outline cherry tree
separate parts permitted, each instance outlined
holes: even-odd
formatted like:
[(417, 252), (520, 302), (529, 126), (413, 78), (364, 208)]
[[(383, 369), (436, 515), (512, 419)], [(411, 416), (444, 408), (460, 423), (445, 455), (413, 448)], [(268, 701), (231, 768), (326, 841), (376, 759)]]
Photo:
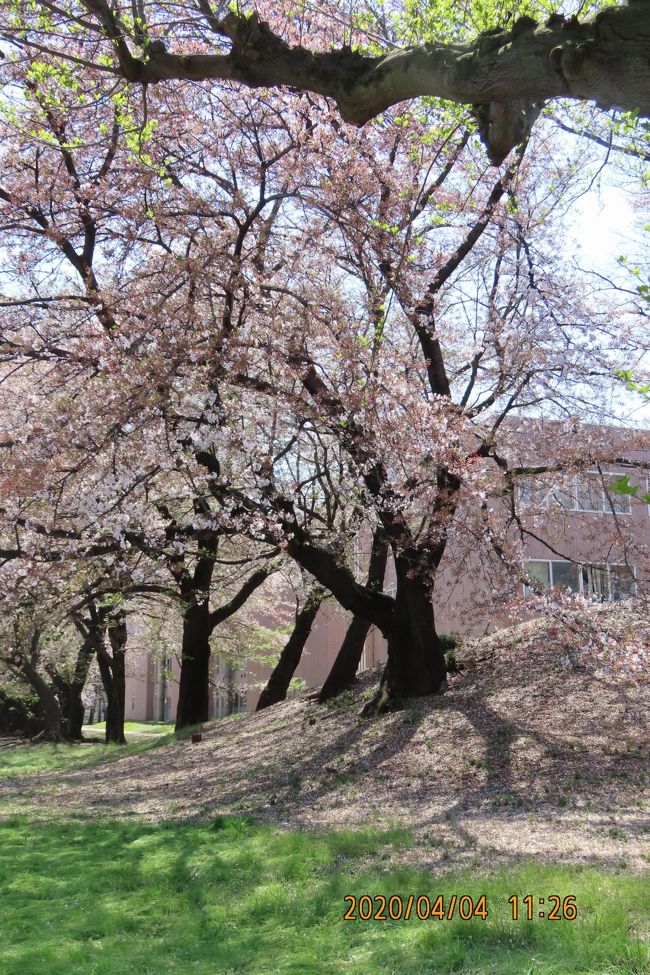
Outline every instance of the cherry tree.
[[(306, 19), (279, 15), (288, 40), (279, 44), (257, 18), (217, 14), (205, 5), (179, 27), (163, 4), (143, 9), (134, 20), (97, 2), (63, 9), (49, 3), (38, 24), (20, 7), (8, 7), (0, 208), (9, 256), (3, 307), (3, 356), (21, 396), (12, 398), (2, 442), (14, 458), (6, 493), (28, 493), (36, 513), (54, 478), (67, 499), (48, 531), (92, 554), (134, 548), (170, 573), (187, 609), (183, 656), (187, 685), (181, 723), (205, 714), (210, 630), (220, 611), (208, 603), (223, 539), (247, 538), (246, 564), (285, 552), (356, 616), (353, 661), (365, 626), (377, 625), (388, 641), (388, 664), (376, 704), (440, 689), (447, 670), (435, 623), (435, 586), (443, 560), (459, 548), (465, 504), (476, 512), (491, 550), (512, 563), (490, 522), (488, 495), (511, 492), (515, 479), (543, 473), (548, 465), (581, 467), (590, 463), (590, 445), (533, 466), (508, 454), (509, 415), (546, 407), (572, 430), (577, 418), (603, 420), (602, 392), (639, 342), (639, 322), (632, 314), (615, 323), (610, 309), (593, 307), (557, 252), (552, 228), (580, 175), (580, 160), (558, 157), (547, 122), (535, 126), (529, 149), (523, 144), (496, 170), (487, 166), (468, 116), (433, 101), (399, 112), (382, 95), (365, 118), (387, 109), (365, 132), (346, 124), (328, 98), (266, 88), (284, 80), (256, 75), (254, 93), (240, 90), (244, 70), (225, 76), (225, 63), (266, 63), (260, 37), (292, 61)], [(381, 591), (381, 551), (365, 579), (350, 566), (350, 549), (363, 524), (392, 555), (395, 594)], [(557, 21), (545, 28), (517, 25), (497, 38), (507, 60), (518, 44), (574, 38), (582, 25)], [(517, 137), (497, 135), (493, 114), (480, 122), (495, 163), (526, 136), (530, 91), (517, 100)], [(390, 79), (394, 62), (347, 50), (344, 58)], [(498, 41), (454, 48), (466, 68)], [(157, 37), (177, 31), (189, 53), (167, 55)], [(202, 45), (227, 35), (235, 54), (204, 55)], [(332, 21), (318, 16), (312, 25), (318, 44), (329, 43)], [(345, 95), (297, 80), (295, 86), (340, 100)], [(312, 66), (337, 62), (302, 52), (297, 57)], [(45, 410), (44, 391), (57, 389), (56, 407)], [(156, 66), (179, 65), (179, 72), (149, 76)], [(218, 60), (211, 76), (203, 56)], [(81, 530), (79, 496), (86, 511)]]
[[(421, 158), (415, 166), (413, 129), (375, 129), (378, 144), (386, 137), (384, 153), (367, 150), (368, 135), (350, 156), (322, 152), (321, 179), (305, 224), (313, 247), (296, 249), (297, 258), (283, 267), (284, 283), (274, 286), (283, 299), (265, 303), (263, 314), (283, 320), (273, 346), (276, 377), (271, 387), (276, 396), (288, 362), (303, 386), (300, 398), (287, 386), (284, 394), (302, 420), (313, 410), (354, 466), (360, 483), (359, 501), (373, 509), (392, 550), (397, 581), (394, 599), (363, 586), (295, 520), (291, 502), (264, 470), (265, 500), (280, 515), (288, 552), (332, 590), (343, 606), (374, 623), (388, 641), (388, 663), (383, 682), (384, 699), (435, 690), (445, 677), (444, 658), (436, 639), (432, 605), (436, 577), (452, 539), (458, 542), (460, 497), (473, 497), (476, 511), (487, 517), (486, 493), (510, 492), (517, 478), (545, 472), (547, 464), (558, 467), (588, 466), (593, 455), (589, 439), (574, 438), (571, 456), (557, 457), (542, 440), (534, 446), (547, 463), (513, 462), (506, 448), (512, 435), (507, 415), (540, 406), (569, 417), (575, 437), (575, 419), (603, 419), (597, 389), (609, 387), (619, 353), (640, 341), (639, 322), (612, 325), (610, 309), (598, 311), (579, 299), (575, 281), (565, 280), (559, 264), (553, 269), (553, 241), (546, 227), (549, 198), (541, 162), (515, 161), (493, 184), (472, 187), (473, 206), (460, 208), (452, 174), (454, 156), (462, 147), (449, 145), (434, 179)], [(420, 219), (427, 204), (439, 214), (428, 226)], [(494, 530), (484, 533), (491, 548), (499, 547)], [(419, 183), (426, 170), (430, 185)]]
[[(75, 635), (74, 625), (81, 613), (76, 592), (88, 582), (74, 567), (25, 557), (4, 563), (0, 572), (0, 588), (4, 621), (0, 635), (0, 663), (5, 675), (21, 681), (31, 689), (38, 702), (37, 710), (42, 717), (44, 736), (51, 740), (80, 740), (84, 710), (81, 697), (91, 663), (110, 616), (110, 608), (101, 608), (102, 623), (94, 616), (94, 625), (84, 632), (81, 646)], [(95, 602), (87, 597), (84, 603)]]
[[(201, 465), (203, 428), (218, 425), (218, 392), (200, 347), (210, 339), (209, 326), (192, 309), (201, 265), (224, 261), (224, 278), (209, 279), (201, 300), (213, 301), (210, 289), (226, 289), (226, 314), (242, 245), (254, 223), (257, 234), (269, 236), (264, 207), (256, 199), (248, 211), (239, 186), (207, 171), (208, 191), (201, 194), (190, 180), (205, 171), (204, 133), (198, 133), (187, 187), (152, 168), (151, 161), (135, 153), (121, 102), (107, 99), (106, 124), (92, 101), (73, 119), (71, 132), (50, 92), (27, 79), (18, 116), (8, 105), (5, 134), (7, 181), (1, 193), (8, 227), (17, 248), (6, 272), (8, 291), (4, 305), (3, 351), (11, 382), (5, 382), (7, 434), (3, 439), (7, 497), (30, 496), (32, 510), (15, 516), (39, 520), (41, 536), (68, 542), (71, 555), (132, 550), (141, 552), (147, 565), (164, 566), (173, 579), (155, 586), (183, 603), (184, 622), (179, 727), (207, 719), (210, 637), (216, 626), (236, 611), (269, 574), (254, 551), (218, 551), (228, 533), (211, 521), (204, 476), (214, 472)], [(208, 606), (216, 562), (231, 567), (221, 585), (226, 598), (219, 607)], [(11, 154), (16, 134), (30, 124), (37, 126), (30, 153)], [(270, 178), (268, 160), (262, 157), (249, 168), (258, 181)], [(231, 168), (241, 180), (241, 141), (231, 146)], [(105, 131), (105, 146), (98, 156), (91, 141), (97, 128)], [(112, 168), (126, 164), (115, 185), (107, 180)], [(134, 232), (134, 211), (151, 224)], [(219, 224), (222, 234), (208, 238), (202, 226), (209, 220), (210, 232)], [(140, 568), (139, 591), (153, 589)], [(284, 128), (275, 112), (266, 128)], [(186, 214), (196, 212), (197, 227), (187, 226)], [(146, 303), (141, 303), (143, 276), (148, 282)], [(279, 192), (268, 201), (270, 209), (284, 194)], [(226, 108), (231, 129), (237, 117)], [(202, 253), (193, 254), (194, 238)]]

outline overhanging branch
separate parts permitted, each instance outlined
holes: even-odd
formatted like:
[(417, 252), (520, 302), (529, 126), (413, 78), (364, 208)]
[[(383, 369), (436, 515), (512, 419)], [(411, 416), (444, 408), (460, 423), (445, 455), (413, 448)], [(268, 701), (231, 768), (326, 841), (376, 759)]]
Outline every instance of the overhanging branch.
[[(160, 39), (147, 44), (139, 58), (132, 53), (124, 26), (105, 0), (82, 0), (83, 5), (113, 46), (121, 74), (131, 82), (152, 83), (173, 79), (235, 81), (252, 88), (286, 86), (334, 98), (344, 120), (360, 126), (396, 103), (424, 95), (480, 107), (481, 130), (492, 162), (499, 163), (527, 134), (542, 102), (559, 97), (569, 97), (650, 115), (650, 3), (634, 0), (624, 7), (608, 7), (588, 22), (553, 14), (545, 24), (537, 24), (529, 17), (520, 17), (509, 30), (494, 28), (469, 43), (452, 44), (433, 43), (390, 52), (378, 57), (365, 56), (345, 46), (325, 53), (290, 45), (254, 14), (250, 18), (230, 12), (223, 19), (211, 14), (206, 21), (211, 30), (231, 43), (229, 53), (191, 54), (169, 52)], [(207, 3), (198, 6), (205, 18)]]

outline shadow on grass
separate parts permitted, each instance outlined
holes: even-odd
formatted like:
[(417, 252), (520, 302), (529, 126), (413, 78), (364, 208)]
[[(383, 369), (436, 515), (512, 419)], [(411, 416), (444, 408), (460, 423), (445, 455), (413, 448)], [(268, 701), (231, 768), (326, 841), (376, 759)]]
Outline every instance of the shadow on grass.
[[(52, 975), (155, 975), (169, 971), (202, 975), (330, 975), (384, 972), (414, 973), (547, 973), (631, 973), (645, 971), (646, 957), (638, 928), (647, 912), (643, 878), (578, 869), (566, 870), (525, 865), (514, 871), (482, 877), (460, 873), (435, 876), (421, 871), (390, 868), (394, 849), (409, 844), (408, 834), (400, 830), (321, 833), (286, 831), (256, 825), (245, 819), (221, 817), (209, 824), (172, 823), (156, 825), (118, 821), (41, 821), (15, 816), (0, 824), (0, 969), (4, 975), (45, 972)], [(345, 894), (428, 894), (487, 896), (488, 920), (343, 921)], [(511, 921), (508, 899), (512, 894), (576, 896), (579, 914), (577, 921)]]

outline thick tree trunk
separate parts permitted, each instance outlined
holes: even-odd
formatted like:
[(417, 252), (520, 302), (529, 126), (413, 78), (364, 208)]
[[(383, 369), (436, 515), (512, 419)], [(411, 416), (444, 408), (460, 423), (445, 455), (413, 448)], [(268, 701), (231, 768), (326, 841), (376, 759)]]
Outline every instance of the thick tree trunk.
[(209, 720), (210, 679), (210, 637), (214, 629), (235, 613), (264, 581), (272, 570), (272, 563), (252, 573), (231, 600), (210, 613), (209, 606), (210, 590), (217, 548), (216, 534), (206, 532), (202, 540), (202, 550), (211, 554), (198, 560), (193, 575), (183, 574), (181, 585), (181, 592), (186, 607), (183, 620), (182, 656), (176, 724), (176, 730)]
[(48, 740), (56, 742), (63, 740), (64, 736), (61, 719), (61, 711), (54, 691), (31, 663), (27, 661), (22, 665), (22, 672), (25, 678), (37, 694), (42, 710), (42, 717), (44, 726), (42, 736)]
[(124, 731), (125, 715), (125, 663), (123, 654), (118, 654), (114, 662), (112, 669), (111, 691), (107, 695), (106, 728), (105, 739), (106, 743), (126, 744), (126, 740)]
[[(368, 620), (355, 615), (349, 626), (335, 661), (318, 697), (320, 703), (327, 701), (353, 685), (371, 624)], [(388, 544), (381, 529), (377, 529), (374, 535), (368, 572), (367, 586), (380, 592), (383, 588), (388, 549)]]
[(194, 602), (187, 606), (183, 620), (182, 655), (178, 703), (175, 730), (208, 721), (209, 716), (209, 689), (210, 645), (211, 625), (207, 592), (203, 602)]
[(111, 656), (106, 649), (102, 633), (96, 634), (98, 664), (107, 701), (105, 743), (126, 744), (124, 731), (125, 709), (125, 658), (127, 637), (126, 616), (124, 611), (120, 610), (109, 623), (108, 632), (112, 650)]
[(74, 675), (70, 687), (69, 709), (67, 716), (67, 731), (70, 738), (76, 740), (81, 740), (84, 715), (84, 707), (82, 695), (86, 682), (92, 659), (94, 655), (94, 649), (90, 641), (84, 641), (78, 652)]
[(351, 687), (355, 684), (357, 672), (371, 624), (362, 618), (355, 616), (350, 623), (334, 663), (318, 696), (319, 703), (323, 703)]
[(291, 680), (300, 661), (303, 650), (311, 631), (315, 619), (326, 592), (319, 585), (310, 592), (301, 611), (297, 613), (294, 628), (267, 683), (260, 696), (255, 711), (259, 711), (285, 699)]
[(83, 642), (79, 650), (72, 680), (68, 681), (53, 669), (51, 676), (56, 688), (61, 710), (62, 724), (66, 737), (72, 741), (79, 741), (83, 739), (82, 730), (85, 709), (83, 703), (82, 694), (95, 650), (92, 640), (88, 637)]
[(67, 714), (65, 717), (67, 736), (70, 740), (79, 741), (83, 740), (82, 728), (83, 728), (85, 710), (82, 698), (84, 684), (77, 684), (73, 682), (70, 686), (70, 695), (68, 702)]
[(430, 584), (417, 575), (411, 577), (410, 559), (397, 557), (396, 561), (397, 587), (394, 619), (384, 633), (388, 643), (388, 659), (377, 694), (364, 710), (363, 714), (379, 713), (388, 706), (398, 705), (405, 699), (439, 692), (446, 681), (446, 665), (443, 651), (436, 632)]
[(122, 744), (126, 743), (124, 731), (125, 713), (125, 700), (126, 684), (125, 661), (127, 638), (126, 612), (121, 609), (109, 624), (108, 633), (112, 651), (112, 693), (108, 700), (106, 719), (106, 742), (118, 743)]
[[(403, 698), (430, 694), (439, 691), (445, 682), (446, 672), (444, 657), (435, 628), (432, 600), (432, 584), (426, 574), (434, 572), (444, 550), (441, 544), (436, 555), (437, 563), (431, 564), (431, 551), (424, 552), (414, 547), (396, 557), (397, 588), (395, 598), (359, 585), (348, 569), (325, 551), (294, 537), (287, 544), (288, 553), (331, 591), (343, 606), (377, 626), (388, 642), (388, 661), (376, 699), (365, 708), (363, 713), (378, 713), (388, 704), (398, 704)], [(417, 573), (417, 566), (423, 564), (422, 574)]]

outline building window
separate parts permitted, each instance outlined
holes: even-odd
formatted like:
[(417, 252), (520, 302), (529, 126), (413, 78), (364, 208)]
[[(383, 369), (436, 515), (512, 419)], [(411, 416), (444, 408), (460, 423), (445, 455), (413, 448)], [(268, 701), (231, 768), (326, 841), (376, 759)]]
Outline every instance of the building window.
[(603, 510), (603, 505), (604, 499), (601, 479), (597, 475), (587, 474), (576, 477), (576, 509), (581, 511), (592, 512), (599, 512)]
[(241, 687), (236, 690), (234, 696), (233, 709), (233, 713), (240, 713), (246, 711), (246, 692)]
[(612, 475), (604, 475), (603, 479), (605, 487), (604, 496), (604, 510), (610, 511), (613, 509), (614, 512), (620, 514), (629, 514), (631, 511), (631, 496), (628, 494), (622, 494), (618, 493), (612, 489), (613, 484), (621, 478), (622, 474), (616, 474)]
[(550, 487), (529, 479), (519, 482), (517, 487), (519, 504), (523, 508), (537, 507), (548, 508), (556, 504), (568, 511), (626, 514), (631, 512), (631, 495), (619, 494), (612, 489), (612, 485), (623, 475), (619, 473), (604, 473), (589, 472), (579, 474), (567, 480), (562, 487)]
[[(569, 589), (573, 592), (581, 592), (580, 577), (580, 567), (570, 562), (566, 562), (542, 560), (535, 560), (525, 563), (524, 569), (526, 573), (545, 587), (562, 586)], [(527, 594), (532, 591), (531, 587), (526, 587)]]
[[(634, 596), (636, 592), (635, 568), (621, 565), (601, 565), (587, 564), (579, 565), (571, 562), (558, 560), (532, 560), (524, 564), (524, 570), (532, 578), (548, 588), (561, 587), (576, 593), (580, 592), (594, 596), (603, 601), (617, 601)], [(533, 592), (532, 587), (524, 586), (526, 596)]]
[(608, 576), (609, 598), (612, 601), (617, 601), (634, 596), (637, 590), (636, 585), (635, 570), (631, 569), (626, 566), (608, 566)]
[(517, 487), (518, 493), (518, 498), (520, 506), (525, 508), (534, 507), (548, 507), (549, 501), (549, 491), (547, 487), (539, 484), (531, 480), (527, 479), (518, 483)]

